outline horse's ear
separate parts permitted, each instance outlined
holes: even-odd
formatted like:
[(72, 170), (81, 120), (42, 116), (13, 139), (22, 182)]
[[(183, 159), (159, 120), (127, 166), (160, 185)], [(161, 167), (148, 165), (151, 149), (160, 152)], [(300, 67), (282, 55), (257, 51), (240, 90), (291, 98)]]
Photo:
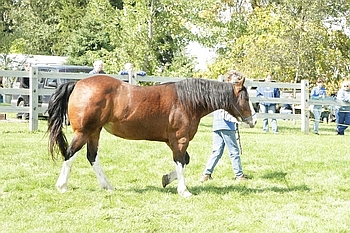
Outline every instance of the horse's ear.
[(240, 77), (240, 79), (238, 79), (234, 80), (234, 88), (236, 92), (240, 92), (238, 91), (242, 90), (245, 80), (245, 77)]

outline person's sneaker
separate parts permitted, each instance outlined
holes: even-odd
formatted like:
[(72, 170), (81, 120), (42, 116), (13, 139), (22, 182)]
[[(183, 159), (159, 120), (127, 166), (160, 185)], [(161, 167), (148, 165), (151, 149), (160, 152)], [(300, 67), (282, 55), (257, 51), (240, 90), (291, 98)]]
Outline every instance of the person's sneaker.
[(236, 181), (243, 181), (248, 180), (248, 177), (244, 174), (241, 175), (237, 177), (236, 176)]
[(336, 135), (344, 135), (344, 133), (340, 133), (340, 132), (336, 130)]
[(200, 179), (200, 183), (201, 181), (202, 183), (212, 179), (211, 174), (204, 174), (206, 175), (202, 175)]

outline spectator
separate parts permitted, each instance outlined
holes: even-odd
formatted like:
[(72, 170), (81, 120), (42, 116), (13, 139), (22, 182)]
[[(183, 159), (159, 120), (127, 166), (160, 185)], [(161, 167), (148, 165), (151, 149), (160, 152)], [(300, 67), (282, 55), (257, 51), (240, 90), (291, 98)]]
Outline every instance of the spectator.
[(293, 109), (291, 104), (285, 103), (287, 104), (283, 104), (280, 110), (280, 114), (292, 114), (292, 111)]
[[(263, 87), (259, 87), (256, 89), (257, 93), (257, 97), (274, 98), (280, 98), (280, 92), (278, 88)], [(268, 113), (273, 114), (271, 113), (276, 113), (276, 103), (268, 103), (264, 102), (266, 103), (259, 103), (259, 109), (260, 113)], [(273, 118), (271, 119), (272, 129), (273, 133), (278, 133), (278, 129), (277, 120)], [(269, 131), (268, 118), (265, 118), (262, 120), (263, 124), (263, 132), (267, 132)], [(272, 81), (272, 77), (271, 75), (267, 75), (265, 79), (265, 82), (270, 82)]]
[[(121, 75), (129, 75), (130, 72), (134, 72), (134, 69), (133, 64), (130, 63), (126, 63), (124, 67), (126, 69), (121, 71), (118, 73)], [(138, 71), (134, 74), (141, 76), (145, 76), (146, 74), (146, 72), (144, 71)]]
[[(223, 109), (214, 111), (213, 126), (213, 137), (212, 152), (206, 164), (206, 166), (200, 179), (201, 183), (212, 179), (212, 174), (216, 165), (222, 156), (226, 145), (228, 150), (233, 170), (237, 181), (247, 180), (247, 178), (243, 172), (240, 157), (240, 151), (239, 147), (237, 143), (236, 134), (236, 130), (238, 130), (238, 126), (237, 121), (234, 117), (224, 110)], [(240, 76), (241, 74), (237, 73), (233, 74)], [(219, 76), (219, 81), (221, 77), (223, 76)], [(231, 81), (230, 79), (225, 81)]]
[[(350, 124), (350, 106), (336, 106), (335, 109), (336, 121), (337, 127), (336, 134), (339, 135), (344, 135), (345, 128), (346, 130)], [(350, 81), (344, 81), (341, 88), (340, 89), (337, 94), (337, 100), (342, 101), (349, 103), (350, 101)]]
[(98, 60), (94, 62), (93, 65), (94, 66), (93, 70), (90, 71), (89, 74), (105, 74), (105, 72), (103, 70), (104, 64), (102, 60)]
[[(29, 73), (28, 74), (28, 76), (24, 77), (22, 77), (19, 79), (20, 83), (20, 87), (25, 89), (29, 89), (30, 82), (29, 77)], [(17, 119), (20, 119), (29, 120), (29, 113), (17, 113)], [(32, 63), (27, 62), (24, 63), (24, 69), (23, 67), (22, 71), (30, 72), (31, 64)], [(29, 96), (25, 95), (24, 97), (23, 95), (24, 100), (23, 102), (24, 106), (29, 106)]]
[[(318, 99), (325, 98), (326, 96), (326, 90), (324, 86), (324, 81), (320, 78), (318, 78), (316, 82), (317, 86), (314, 87), (311, 92), (311, 99)], [(312, 111), (314, 116), (314, 125), (313, 127), (314, 133), (318, 135), (319, 134), (318, 130), (319, 128), (319, 124), (321, 117), (322, 109), (322, 105), (315, 105), (312, 107)]]
[[(2, 77), (0, 77), (0, 88), (3, 88), (2, 79)], [(4, 95), (0, 94), (0, 103), (3, 103), (3, 96)]]

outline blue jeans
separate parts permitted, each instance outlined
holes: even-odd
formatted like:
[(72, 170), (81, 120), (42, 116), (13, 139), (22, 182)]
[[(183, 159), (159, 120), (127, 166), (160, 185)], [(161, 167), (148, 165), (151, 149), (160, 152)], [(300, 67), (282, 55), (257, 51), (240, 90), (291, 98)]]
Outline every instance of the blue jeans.
[[(271, 114), (276, 112), (276, 106), (277, 105), (273, 104), (269, 106), (261, 104), (259, 104), (260, 113), (269, 113)], [(264, 132), (268, 132), (269, 131), (268, 118), (263, 118), (262, 123), (263, 121), (263, 130)], [(273, 132), (278, 132), (277, 120), (275, 119), (271, 119), (272, 129)]]
[(218, 130), (213, 132), (213, 144), (212, 153), (209, 158), (207, 162), (206, 167), (203, 174), (212, 174), (216, 165), (222, 156), (224, 151), (225, 145), (226, 145), (228, 150), (232, 166), (234, 173), (237, 178), (243, 174), (241, 162), (240, 157), (240, 151), (237, 142), (236, 138), (235, 131), (231, 130)]
[(345, 128), (346, 130), (350, 124), (350, 112), (346, 111), (343, 111), (338, 109), (335, 111), (336, 117), (337, 131), (339, 135), (344, 135)]
[(314, 121), (314, 126), (313, 128), (315, 133), (318, 133), (319, 124), (322, 111), (322, 106), (315, 106), (313, 107)]

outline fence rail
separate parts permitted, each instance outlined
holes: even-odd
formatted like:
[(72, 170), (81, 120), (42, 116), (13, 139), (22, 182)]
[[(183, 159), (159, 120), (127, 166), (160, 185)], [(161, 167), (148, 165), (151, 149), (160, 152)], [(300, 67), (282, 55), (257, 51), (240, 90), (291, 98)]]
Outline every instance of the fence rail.
[[(301, 114), (272, 114), (258, 113), (257, 118), (265, 118), (288, 119), (301, 120), (301, 130), (307, 134), (309, 131), (309, 119), (310, 115), (309, 108), (310, 105), (327, 105), (331, 106), (342, 105), (350, 105), (346, 103), (337, 101), (329, 97), (324, 99), (316, 100), (309, 99), (309, 84), (308, 80), (302, 80), (301, 83), (289, 83), (271, 82), (267, 83), (254, 81), (247, 79), (245, 85), (250, 91), (250, 98), (253, 103), (264, 103), (262, 102), (278, 103), (282, 104), (287, 103), (291, 104), (300, 110)], [(4, 97), (5, 102), (14, 95), (30, 95), (29, 107), (12, 106), (0, 106), (0, 113), (19, 112), (28, 113), (30, 114), (29, 123), (29, 130), (33, 131), (38, 129), (38, 115), (44, 113), (47, 109), (47, 104), (38, 104), (38, 96), (43, 95), (51, 95), (55, 89), (45, 89), (39, 88), (39, 80), (46, 78), (77, 79), (77, 80), (91, 76), (93, 76), (88, 74), (73, 73), (43, 72), (39, 71), (33, 66), (29, 72), (23, 71), (12, 71), (0, 70), (0, 77), (29, 77), (30, 82), (29, 89), (0, 88), (0, 92)], [(255, 97), (255, 92), (254, 88), (259, 87), (267, 87), (265, 86), (281, 88), (282, 90), (297, 91), (299, 95), (295, 98), (290, 98), (282, 96), (281, 98), (271, 98)], [(124, 80), (128, 80), (130, 84), (135, 84), (140, 81), (143, 82), (153, 82), (157, 83), (181, 81), (185, 78), (149, 76), (130, 76), (111, 74), (112, 77)]]

